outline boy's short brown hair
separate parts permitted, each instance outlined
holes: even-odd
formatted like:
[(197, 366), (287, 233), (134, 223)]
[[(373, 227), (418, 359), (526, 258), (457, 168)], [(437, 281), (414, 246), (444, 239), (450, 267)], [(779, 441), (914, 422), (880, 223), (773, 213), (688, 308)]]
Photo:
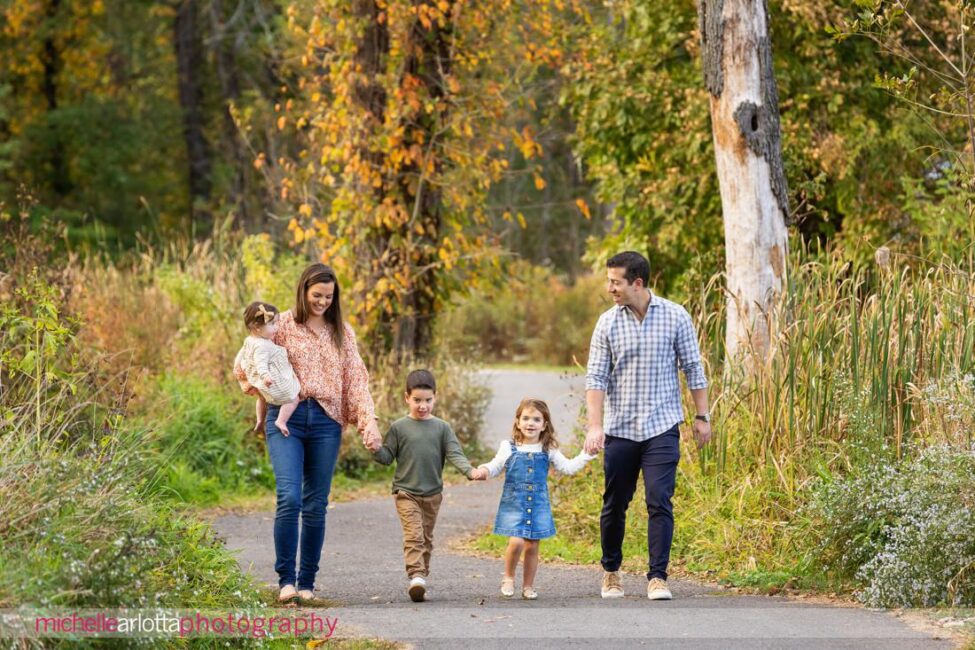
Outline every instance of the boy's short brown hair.
[(434, 376), (429, 370), (423, 369), (418, 369), (410, 372), (407, 377), (406, 382), (406, 392), (409, 396), (414, 389), (427, 389), (436, 392), (436, 384)]

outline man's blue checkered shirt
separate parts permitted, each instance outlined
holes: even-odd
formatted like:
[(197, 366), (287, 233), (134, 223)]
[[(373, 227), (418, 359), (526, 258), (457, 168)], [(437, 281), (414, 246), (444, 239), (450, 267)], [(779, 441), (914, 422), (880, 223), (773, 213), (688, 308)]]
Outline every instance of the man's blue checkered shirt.
[(663, 433), (684, 420), (678, 369), (683, 371), (690, 389), (706, 388), (708, 384), (703, 372), (697, 338), (690, 315), (683, 307), (651, 293), (646, 315), (641, 323), (629, 308), (618, 305), (603, 313), (596, 324), (591, 340), (585, 388), (604, 391), (604, 431), (606, 435), (642, 441)]

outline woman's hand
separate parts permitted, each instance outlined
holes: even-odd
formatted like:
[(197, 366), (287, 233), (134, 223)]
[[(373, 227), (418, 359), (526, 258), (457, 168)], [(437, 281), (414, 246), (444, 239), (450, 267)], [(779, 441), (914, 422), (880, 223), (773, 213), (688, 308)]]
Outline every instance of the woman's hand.
[(382, 438), (375, 419), (372, 419), (366, 426), (363, 431), (362, 434), (363, 443), (368, 450), (373, 453), (379, 450), (382, 446)]

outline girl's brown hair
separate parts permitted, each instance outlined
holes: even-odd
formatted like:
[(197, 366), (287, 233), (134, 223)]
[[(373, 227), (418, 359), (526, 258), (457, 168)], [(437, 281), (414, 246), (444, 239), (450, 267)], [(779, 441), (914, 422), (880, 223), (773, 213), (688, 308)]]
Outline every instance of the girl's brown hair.
[(559, 445), (557, 441), (548, 406), (544, 401), (532, 398), (526, 398), (521, 401), (516, 411), (512, 434), (514, 440), (516, 444), (521, 444), (524, 440), (524, 436), (518, 427), (518, 422), (523, 411), (527, 408), (533, 408), (539, 412), (543, 417), (545, 425), (539, 437), (541, 443), (544, 451), (558, 448)]
[(272, 321), (279, 311), (275, 306), (265, 302), (256, 301), (249, 304), (244, 311), (244, 323), (248, 330), (253, 330), (264, 326)]
[(299, 279), (297, 287), (294, 317), (296, 323), (303, 324), (308, 320), (311, 312), (307, 297), (307, 292), (309, 288), (319, 283), (334, 284), (334, 292), (332, 302), (324, 314), (324, 319), (331, 329), (332, 340), (338, 349), (342, 349), (344, 330), (340, 301), (340, 288), (334, 269), (322, 263), (313, 263), (305, 269)]

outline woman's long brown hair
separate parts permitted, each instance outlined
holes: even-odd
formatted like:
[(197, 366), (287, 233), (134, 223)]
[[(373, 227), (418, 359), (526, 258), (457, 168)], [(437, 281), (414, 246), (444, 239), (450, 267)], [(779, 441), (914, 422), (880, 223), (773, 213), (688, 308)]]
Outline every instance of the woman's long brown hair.
[(308, 266), (303, 272), (298, 281), (294, 314), (295, 322), (303, 325), (309, 318), (311, 311), (307, 297), (307, 292), (309, 288), (319, 283), (334, 284), (334, 293), (332, 302), (324, 314), (324, 319), (331, 329), (332, 339), (338, 349), (342, 349), (344, 330), (340, 300), (340, 288), (334, 269), (322, 263), (315, 263)]

